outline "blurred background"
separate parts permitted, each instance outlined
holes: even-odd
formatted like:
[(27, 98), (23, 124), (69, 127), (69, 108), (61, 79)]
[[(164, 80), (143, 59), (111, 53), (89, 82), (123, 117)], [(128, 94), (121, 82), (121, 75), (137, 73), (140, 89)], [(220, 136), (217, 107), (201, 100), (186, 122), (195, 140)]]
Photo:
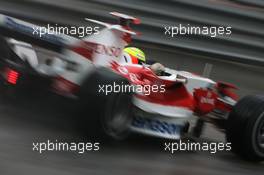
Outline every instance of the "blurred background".
[[(0, 13), (40, 24), (55, 23), (53, 24), (84, 26), (89, 24), (83, 19), (86, 17), (113, 23), (115, 19), (107, 12), (116, 11), (141, 18), (142, 24), (137, 26), (132, 26), (133, 29), (142, 33), (141, 37), (135, 37), (132, 45), (144, 49), (148, 58), (156, 60), (171, 68), (193, 72), (199, 74), (203, 74), (206, 64), (211, 66), (210, 79), (232, 83), (239, 87), (239, 96), (250, 94), (263, 94), (264, 88), (264, 1), (260, 0), (165, 0), (161, 1), (147, 0), (22, 0), (0, 0)], [(164, 152), (161, 144), (154, 139), (137, 137), (131, 139), (126, 142), (107, 147), (98, 153), (87, 153), (83, 155), (72, 153), (52, 153), (39, 154), (32, 151), (32, 141), (45, 141), (45, 139), (72, 140), (76, 141), (81, 139), (74, 131), (71, 124), (74, 119), (67, 110), (67, 101), (54, 101), (47, 105), (45, 101), (50, 101), (50, 97), (46, 97), (42, 100), (35, 96), (33, 101), (28, 101), (22, 104), (16, 105), (1, 101), (0, 112), (0, 174), (6, 175), (21, 174), (106, 174), (174, 174), (263, 174), (264, 170), (263, 164), (251, 164), (242, 160), (230, 153), (218, 153), (214, 155), (207, 153), (182, 153), (171, 155)], [(232, 32), (231, 36), (220, 36), (213, 38), (208, 36), (194, 35), (170, 37), (164, 34), (166, 26), (176, 26), (180, 24), (199, 26), (232, 26)], [(207, 125), (204, 139), (213, 138), (218, 141), (224, 141), (224, 135)]]

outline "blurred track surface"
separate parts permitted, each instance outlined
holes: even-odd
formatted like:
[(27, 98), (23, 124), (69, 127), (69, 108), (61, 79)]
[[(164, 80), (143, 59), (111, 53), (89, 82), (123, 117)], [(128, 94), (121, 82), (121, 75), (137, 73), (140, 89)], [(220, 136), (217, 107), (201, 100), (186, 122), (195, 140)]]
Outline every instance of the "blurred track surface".
[[(63, 99), (46, 96), (39, 100), (39, 97), (21, 99), (22, 101), (11, 103), (1, 100), (0, 107), (0, 141), (0, 172), (4, 175), (8, 175), (21, 174), (19, 175), (37, 174), (41, 175), (52, 174), (64, 175), (71, 174), (79, 175), (88, 174), (99, 175), (112, 174), (125, 174), (129, 175), (140, 174), (166, 175), (179, 174), (198, 174), (205, 175), (218, 174), (235, 175), (250, 174), (259, 175), (263, 174), (264, 168), (263, 164), (251, 164), (240, 159), (231, 153), (223, 152), (215, 154), (211, 154), (206, 152), (179, 152), (172, 155), (164, 151), (164, 148), (161, 142), (155, 139), (134, 136), (125, 142), (117, 143), (106, 146), (101, 146), (99, 152), (89, 152), (84, 154), (80, 154), (73, 152), (45, 152), (41, 154), (32, 151), (32, 142), (44, 142), (48, 140), (69, 141), (77, 142), (82, 141), (82, 137), (76, 132), (73, 126), (73, 122), (78, 116), (71, 115), (68, 109), (71, 102), (67, 102)], [(211, 133), (206, 136), (216, 137), (215, 133)], [(87, 113), (87, 117), (92, 114)]]

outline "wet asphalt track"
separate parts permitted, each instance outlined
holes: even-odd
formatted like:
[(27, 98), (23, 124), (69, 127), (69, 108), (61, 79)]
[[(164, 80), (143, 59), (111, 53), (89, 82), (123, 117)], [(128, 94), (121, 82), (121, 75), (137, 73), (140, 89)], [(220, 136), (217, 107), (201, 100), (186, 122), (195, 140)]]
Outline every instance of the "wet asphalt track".
[[(17, 174), (24, 175), (34, 174), (45, 175), (49, 174), (64, 175), (73, 174), (78, 175), (89, 174), (96, 175), (115, 174), (138, 175), (142, 174), (164, 175), (187, 174), (207, 175), (216, 174), (238, 175), (247, 174), (263, 174), (264, 170), (263, 164), (252, 164), (239, 159), (231, 153), (225, 152), (218, 153), (214, 155), (206, 152), (179, 152), (171, 155), (163, 150), (162, 141), (145, 137), (140, 137), (134, 136), (125, 142), (113, 143), (105, 146), (101, 146), (99, 152), (89, 152), (84, 154), (80, 154), (72, 152), (46, 152), (42, 154), (32, 151), (32, 142), (51, 140), (74, 142), (84, 141), (80, 133), (76, 132), (76, 128), (72, 125), (78, 116), (73, 114), (70, 106), (73, 102), (47, 95), (41, 92), (42, 95), (37, 95), (36, 97), (22, 98), (18, 102), (14, 102), (1, 98), (0, 107), (0, 175), (13, 175)], [(207, 126), (205, 137), (218, 138), (221, 140), (221, 135)]]
[[(193, 174), (198, 175), (224, 174), (229, 175), (246, 175), (250, 174), (254, 175), (263, 174), (264, 170), (263, 164), (254, 164), (243, 161), (231, 153), (227, 152), (218, 153), (213, 155), (205, 152), (199, 152), (193, 153), (181, 152), (171, 155), (163, 150), (163, 146), (159, 140), (143, 137), (134, 137), (125, 142), (113, 144), (101, 147), (100, 152), (89, 152), (81, 155), (77, 153), (69, 152), (48, 152), (41, 154), (32, 151), (32, 142), (51, 140), (68, 141), (83, 141), (73, 124), (79, 116), (74, 115), (70, 108), (71, 102), (60, 99), (41, 93), (37, 93), (37, 96), (22, 99), (16, 103), (0, 98), (0, 175), (29, 175), (33, 174), (46, 175), (48, 174), (65, 175), (71, 174), (78, 175), (90, 174), (95, 175), (118, 174), (133, 175), (147, 175), (145, 174), (158, 175)], [(0, 9), (7, 13), (35, 14), (35, 17), (42, 16), (44, 12), (39, 9), (26, 10), (18, 5), (14, 5), (6, 1), (1, 3)], [(224, 135), (216, 131), (211, 127), (207, 126), (204, 137), (222, 141), (224, 140)], [(56, 21), (61, 20), (54, 10), (47, 14), (53, 17), (49, 18)], [(75, 22), (74, 16), (69, 13), (65, 13), (68, 22)]]

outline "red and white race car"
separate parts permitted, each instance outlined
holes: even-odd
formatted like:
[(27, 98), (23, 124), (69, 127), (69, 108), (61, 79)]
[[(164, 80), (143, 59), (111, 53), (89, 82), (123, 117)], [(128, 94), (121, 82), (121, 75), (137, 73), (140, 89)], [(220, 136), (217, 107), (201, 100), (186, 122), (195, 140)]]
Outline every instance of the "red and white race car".
[[(98, 136), (102, 135), (116, 139), (122, 139), (134, 132), (152, 136), (178, 140), (189, 133), (195, 136), (200, 136), (204, 122), (211, 122), (226, 132), (227, 141), (232, 143), (232, 148), (235, 153), (252, 160), (264, 160), (264, 96), (247, 96), (239, 101), (237, 95), (232, 91), (237, 88), (231, 84), (214, 81), (188, 72), (172, 70), (168, 68), (157, 76), (148, 65), (125, 64), (120, 62), (123, 48), (131, 42), (131, 36), (138, 33), (131, 30), (129, 23), (140, 24), (139, 19), (112, 11), (112, 15), (117, 16), (120, 20), (120, 24), (111, 24), (89, 19), (85, 19), (104, 27), (98, 34), (91, 35), (82, 39), (78, 39), (67, 35), (59, 34), (58, 35), (47, 33), (40, 36), (35, 34), (43, 31), (43, 29), (35, 25), (17, 19), (2, 15), (0, 17), (0, 48), (1, 58), (0, 62), (1, 82), (3, 87), (18, 90), (23, 87), (32, 86), (32, 77), (36, 80), (48, 79), (45, 86), (58, 94), (78, 99), (83, 110), (88, 110), (82, 115), (88, 133)], [(190, 122), (195, 115), (199, 119), (191, 132), (190, 130)]]

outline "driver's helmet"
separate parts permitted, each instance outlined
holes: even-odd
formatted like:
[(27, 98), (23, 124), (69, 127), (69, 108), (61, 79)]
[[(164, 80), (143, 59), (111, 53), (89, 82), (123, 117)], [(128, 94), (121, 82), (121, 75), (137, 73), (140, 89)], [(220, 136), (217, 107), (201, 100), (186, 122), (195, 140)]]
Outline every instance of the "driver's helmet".
[(146, 60), (145, 55), (143, 51), (135, 47), (128, 47), (124, 49), (123, 52), (122, 60), (120, 60), (124, 63), (137, 64), (141, 64), (146, 62)]

